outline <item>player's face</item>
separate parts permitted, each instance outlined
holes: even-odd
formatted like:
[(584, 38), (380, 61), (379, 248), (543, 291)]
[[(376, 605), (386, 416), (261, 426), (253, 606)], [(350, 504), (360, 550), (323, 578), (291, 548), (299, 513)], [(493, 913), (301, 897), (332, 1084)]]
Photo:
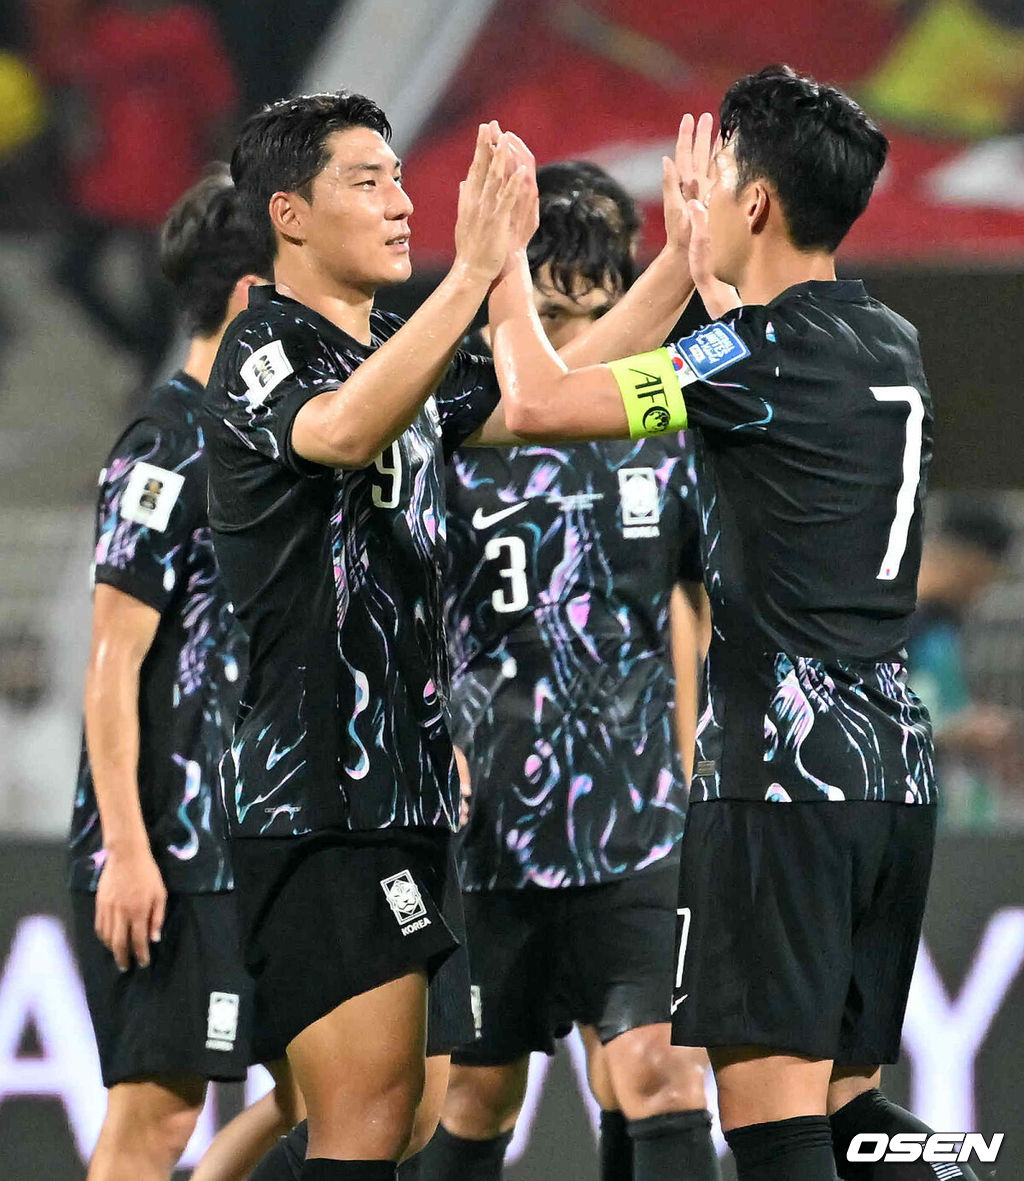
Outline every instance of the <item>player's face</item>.
[(411, 272), (408, 219), (414, 209), (401, 184), (401, 162), (380, 134), (371, 129), (359, 127), (333, 133), (328, 140), (330, 155), (327, 165), (312, 181), (312, 201), (304, 215), (305, 242), (318, 266), (335, 282), (371, 291), (409, 279)]
[(720, 141), (715, 145), (711, 167), (712, 184), (707, 199), (713, 273), (721, 280), (732, 285), (737, 285), (743, 272), (750, 243), (749, 225), (738, 187), (738, 172), (733, 141), (723, 147)]
[(544, 331), (553, 347), (557, 350), (588, 329), (592, 323), (606, 313), (621, 298), (621, 293), (611, 286), (590, 287), (581, 278), (574, 282), (572, 296), (566, 295), (555, 289), (550, 280), (550, 269), (546, 263), (538, 272), (534, 281), (534, 302)]

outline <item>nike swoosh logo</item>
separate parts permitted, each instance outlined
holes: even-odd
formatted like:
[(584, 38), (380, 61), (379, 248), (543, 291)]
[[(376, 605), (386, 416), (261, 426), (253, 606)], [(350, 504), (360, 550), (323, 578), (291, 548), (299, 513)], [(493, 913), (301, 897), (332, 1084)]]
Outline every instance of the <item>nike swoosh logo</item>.
[(674, 999), (671, 1003), (671, 1014), (674, 1015), (677, 1010), (688, 997), (688, 994), (685, 994), (677, 999)]
[(479, 530), (489, 527), (525, 508), (528, 502), (524, 501), (493, 513), (485, 513), (483, 509), (478, 507), (475, 511), (472, 518), (472, 525), (474, 529)]

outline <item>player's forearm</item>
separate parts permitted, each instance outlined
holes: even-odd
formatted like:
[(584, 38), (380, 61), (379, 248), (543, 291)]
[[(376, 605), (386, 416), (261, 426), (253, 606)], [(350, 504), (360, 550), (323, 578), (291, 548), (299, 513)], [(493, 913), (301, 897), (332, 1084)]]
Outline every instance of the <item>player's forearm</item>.
[(367, 465), (411, 424), (428, 396), (437, 388), (453, 355), (487, 293), (490, 282), (487, 277), (458, 263), (411, 318), (336, 390), (309, 403), (297, 416), (292, 443), (302, 457), (329, 466), (359, 468)]
[(623, 437), (628, 434), (628, 425), (615, 380), (606, 368), (599, 366), (570, 370), (549, 345), (533, 305), (532, 284), (524, 252), (515, 257), (491, 292), (489, 309), (495, 365), (501, 388), (505, 422), (509, 430), (526, 439), (548, 440)]
[(692, 297), (694, 290), (686, 253), (667, 245), (622, 298), (587, 330), (560, 350), (559, 355), (571, 369), (602, 363), (655, 349), (663, 344)]
[(140, 673), (145, 652), (138, 653), (135, 647), (101, 639), (94, 646), (86, 680), (85, 703), (86, 742), (101, 824), (104, 846), (108, 849), (134, 850), (149, 847), (138, 790), (139, 724), (138, 704)]

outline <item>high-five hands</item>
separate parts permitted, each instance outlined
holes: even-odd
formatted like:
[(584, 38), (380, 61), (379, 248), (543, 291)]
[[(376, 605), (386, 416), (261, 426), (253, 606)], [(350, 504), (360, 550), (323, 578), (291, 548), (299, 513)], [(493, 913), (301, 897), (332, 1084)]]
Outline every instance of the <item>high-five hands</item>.
[(683, 115), (679, 129), (674, 160), (663, 157), (663, 193), (666, 228), (669, 243), (687, 251), (691, 276), (709, 315), (717, 319), (742, 304), (736, 289), (716, 278), (712, 270), (711, 245), (707, 207), (715, 181), (714, 146), (713, 135), (714, 117), (704, 112), (696, 122), (692, 114)]
[(457, 221), (455, 229), (456, 261), (470, 270), (493, 280), (500, 272), (510, 251), (517, 249), (523, 232), (531, 199), (536, 205), (536, 180), (531, 157), (523, 158), (521, 141), (497, 130), (497, 124), (480, 124), (474, 157), (465, 180), (460, 183)]

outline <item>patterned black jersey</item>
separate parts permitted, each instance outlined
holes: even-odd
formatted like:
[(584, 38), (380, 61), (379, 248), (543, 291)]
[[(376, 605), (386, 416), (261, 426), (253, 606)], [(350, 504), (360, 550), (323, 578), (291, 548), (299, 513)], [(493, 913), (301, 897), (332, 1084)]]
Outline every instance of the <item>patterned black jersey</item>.
[(472, 815), (461, 846), (465, 889), (588, 886), (642, 871), (676, 853), (687, 799), (674, 738), (674, 682), (668, 639), (669, 596), (676, 581), (700, 581), (693, 459), (681, 435), (636, 442), (462, 450), (456, 455), (448, 481), (450, 571), (446, 606), (453, 665), (453, 730), (469, 761), (473, 788)]
[(401, 319), (378, 311), (371, 314), (372, 343), (366, 347), (308, 308), (266, 287), (253, 289), (249, 308), (228, 329), (211, 376), (206, 416), (210, 471), (210, 513), (218, 559), (241, 622), (250, 640), (250, 671), (225, 773), (225, 797), (231, 830), (241, 836), (286, 836), (332, 826), (366, 830), (397, 826), (454, 826), (457, 789), (446, 717), (448, 677), (441, 604), (444, 551), (444, 455), (476, 430), (497, 404), (499, 392), (491, 361), (459, 353), (411, 426), (365, 469), (331, 469), (304, 461), (291, 447), (291, 425), (305, 401), (340, 384), (402, 325)]
[[(127, 593), (161, 613), (155, 637), (141, 669), (139, 785), (143, 813), (155, 859), (171, 892), (212, 892), (231, 887), (225, 818), (220, 796), (218, 764), (229, 743), (244, 670), (245, 643), (218, 574), (207, 515), (207, 467), (199, 418), (203, 388), (180, 372), (157, 390), (116, 443), (100, 476), (95, 549), (95, 580)], [(104, 858), (101, 828), (89, 763), (83, 747), (70, 839), (72, 889), (95, 889)]]
[(695, 436), (706, 586), (712, 603), (713, 637), (695, 768), (694, 798), (725, 796), (779, 800), (863, 799), (929, 802), (934, 798), (931, 734), (927, 713), (907, 687), (902, 652), (915, 602), (922, 533), (922, 507), (932, 444), (931, 404), (914, 327), (868, 295), (860, 281), (799, 283), (765, 306), (748, 306), (671, 347)]

